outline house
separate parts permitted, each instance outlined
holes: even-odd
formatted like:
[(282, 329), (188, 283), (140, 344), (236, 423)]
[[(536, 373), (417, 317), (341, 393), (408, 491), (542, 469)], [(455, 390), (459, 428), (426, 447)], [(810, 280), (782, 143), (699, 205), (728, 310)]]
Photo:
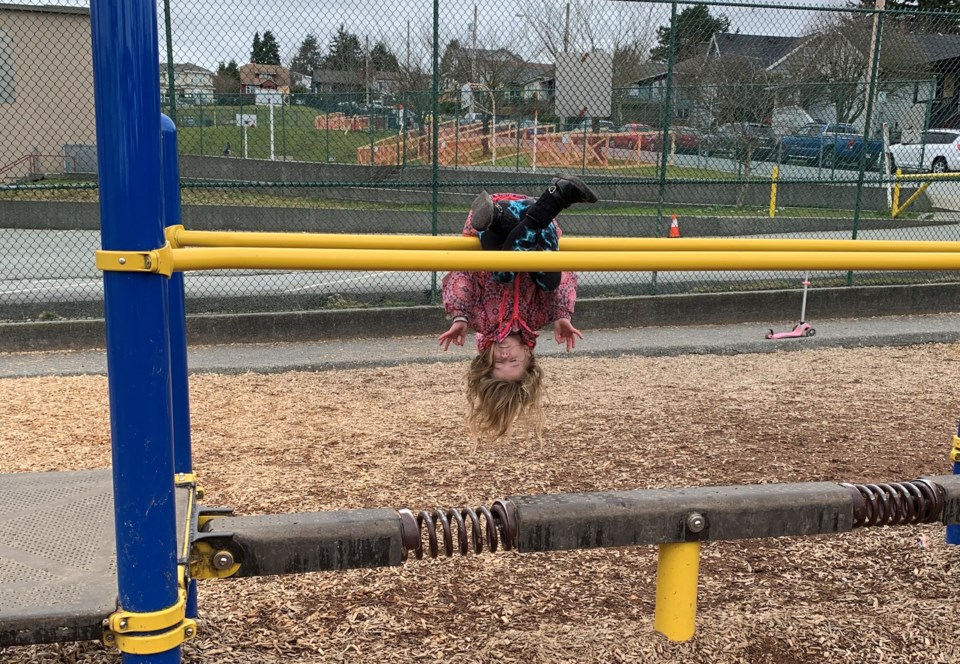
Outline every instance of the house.
[(524, 101), (534, 99), (535, 94), (540, 102), (553, 99), (555, 95), (555, 68), (554, 64), (524, 63), (515, 76), (511, 86), (511, 95), (514, 101)]
[(0, 4), (0, 128), (0, 179), (24, 177), (34, 172), (96, 172), (94, 105), (90, 15), (88, 8), (71, 6)]
[(290, 70), (289, 74), (291, 83), (291, 89), (310, 90), (312, 84), (311, 75)]
[[(177, 100), (187, 103), (212, 103), (214, 94), (214, 72), (191, 63), (174, 63), (172, 67), (174, 80), (173, 85)], [(160, 62), (160, 89), (162, 95), (168, 95), (170, 90), (169, 70), (166, 63)]]
[(252, 63), (239, 66), (241, 92), (245, 94), (254, 94), (261, 92), (278, 93), (284, 95), (289, 94), (291, 78), (289, 70), (281, 65), (272, 65)]
[(369, 74), (369, 85), (366, 72), (362, 70), (349, 71), (345, 70), (314, 69), (311, 88), (315, 92), (321, 94), (342, 94), (345, 98), (353, 96), (356, 101), (362, 96), (370, 96), (374, 101), (383, 102), (385, 98), (395, 95), (400, 89), (399, 73), (375, 70)]
[(960, 128), (960, 82), (957, 77), (960, 72), (960, 34), (913, 34), (909, 37), (913, 44), (913, 68), (915, 81), (905, 92), (894, 97), (891, 102), (900, 100), (903, 105), (908, 100), (911, 113), (903, 124), (904, 133), (911, 139), (916, 139), (923, 128), (930, 127)]
[(785, 64), (808, 40), (803, 37), (793, 37), (739, 34), (740, 33), (715, 33), (711, 39), (705, 56), (707, 60), (734, 59), (745, 60), (764, 71), (781, 73), (785, 71)]

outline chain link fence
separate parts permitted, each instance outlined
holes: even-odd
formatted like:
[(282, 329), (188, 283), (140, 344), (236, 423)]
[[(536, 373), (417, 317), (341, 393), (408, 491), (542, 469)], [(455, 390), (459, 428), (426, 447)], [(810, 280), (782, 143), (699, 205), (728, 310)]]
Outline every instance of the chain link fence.
[[(191, 229), (268, 231), (457, 234), (478, 191), (516, 191), (536, 197), (556, 172), (582, 173), (602, 201), (565, 210), (559, 222), (571, 235), (667, 236), (674, 218), (682, 236), (959, 240), (960, 183), (947, 177), (928, 184), (896, 174), (960, 171), (960, 14), (891, 8), (712, 2), (693, 3), (527, 0), (406, 6), (361, 0), (333, 10), (297, 0), (274, 3), (166, 1), (158, 5), (158, 62), (163, 109), (178, 125), (184, 224)], [(102, 316), (102, 286), (92, 257), (99, 244), (89, 5), (0, 5), (0, 192), (0, 320)], [(189, 313), (420, 304), (437, 300), (437, 273), (226, 271), (186, 275)], [(798, 287), (801, 275), (788, 272), (623, 273), (581, 274), (581, 297)], [(814, 273), (813, 287), (953, 281), (952, 273)]]

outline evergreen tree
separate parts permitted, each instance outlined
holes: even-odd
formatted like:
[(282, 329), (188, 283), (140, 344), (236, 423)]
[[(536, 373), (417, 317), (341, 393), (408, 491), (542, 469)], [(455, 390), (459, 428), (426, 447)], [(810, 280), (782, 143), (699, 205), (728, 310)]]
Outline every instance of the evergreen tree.
[(259, 32), (256, 32), (253, 40), (250, 58), (250, 63), (262, 63), (263, 50), (261, 38)]
[(384, 71), (395, 72), (399, 70), (399, 64), (397, 58), (383, 41), (379, 41), (372, 49), (370, 55), (371, 65), (374, 70), (379, 71)]
[(324, 68), (331, 70), (350, 71), (363, 71), (364, 63), (363, 50), (358, 36), (346, 31), (344, 25), (341, 25), (329, 46), (328, 53), (324, 59), (323, 64)]
[(464, 49), (458, 40), (454, 39), (449, 42), (442, 54), (440, 60), (440, 71), (448, 85), (454, 83), (458, 87), (462, 84), (471, 80), (471, 63), (469, 57), (464, 53)]
[(317, 37), (312, 34), (308, 34), (303, 41), (297, 53), (291, 60), (288, 68), (301, 73), (310, 74), (322, 65), (323, 60), (323, 56), (320, 51)]
[(232, 60), (226, 64), (221, 61), (218, 65), (217, 71), (214, 78), (214, 88), (216, 93), (238, 93), (240, 90), (240, 77), (239, 68), (235, 60)]
[(268, 30), (264, 32), (261, 45), (261, 59), (257, 61), (262, 64), (277, 65), (281, 65), (279, 46), (272, 32)]
[[(675, 42), (675, 61), (681, 61), (694, 56), (703, 54), (704, 48), (715, 33), (728, 31), (730, 24), (729, 18), (721, 14), (714, 18), (710, 13), (709, 8), (705, 5), (695, 5), (682, 10), (677, 16)], [(671, 27), (669, 25), (658, 28), (657, 35), (658, 45), (651, 49), (650, 56), (652, 60), (664, 62), (668, 61), (671, 31)]]

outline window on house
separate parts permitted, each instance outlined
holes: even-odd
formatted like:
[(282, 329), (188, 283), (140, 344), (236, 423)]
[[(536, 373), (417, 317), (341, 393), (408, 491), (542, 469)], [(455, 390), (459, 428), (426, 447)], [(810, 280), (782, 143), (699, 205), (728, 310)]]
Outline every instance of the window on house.
[(16, 100), (16, 94), (11, 42), (10, 38), (4, 30), (0, 30), (0, 104), (9, 103), (14, 103)]

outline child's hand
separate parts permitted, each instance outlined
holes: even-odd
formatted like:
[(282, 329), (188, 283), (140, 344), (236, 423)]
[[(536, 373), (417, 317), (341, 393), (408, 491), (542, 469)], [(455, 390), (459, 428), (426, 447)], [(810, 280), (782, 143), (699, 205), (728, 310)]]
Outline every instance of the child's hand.
[(566, 344), (567, 353), (575, 348), (577, 336), (582, 340), (583, 336), (581, 332), (573, 326), (569, 319), (562, 318), (555, 321), (554, 326), (554, 330), (555, 338), (558, 344)]
[(465, 341), (465, 335), (467, 323), (459, 321), (452, 324), (449, 330), (439, 337), (439, 343), (444, 351), (448, 350), (451, 342), (458, 346), (463, 346)]

